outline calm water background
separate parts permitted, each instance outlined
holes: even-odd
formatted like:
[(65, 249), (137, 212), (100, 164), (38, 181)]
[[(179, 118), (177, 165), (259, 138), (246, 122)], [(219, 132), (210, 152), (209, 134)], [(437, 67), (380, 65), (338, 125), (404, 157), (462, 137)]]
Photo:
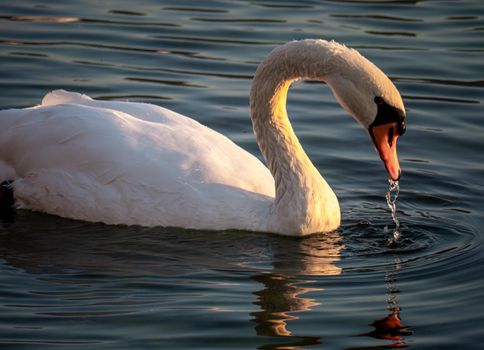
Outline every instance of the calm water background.
[(147, 1), (24, 1), (0, 2), (0, 108), (34, 106), (49, 90), (61, 88), (82, 92), (97, 98), (152, 102), (190, 116), (223, 133), (254, 154), (260, 156), (251, 131), (248, 106), (249, 83), (258, 63), (277, 45), (287, 41), (311, 37), (333, 39), (357, 48), (389, 75), (403, 94), (408, 113), (408, 132), (398, 141), (403, 172), (399, 208), (402, 236), (396, 247), (384, 245), (392, 223), (385, 201), (386, 174), (365, 133), (346, 116), (324, 84), (297, 83), (290, 92), (288, 108), (297, 133), (311, 158), (338, 194), (343, 212), (343, 225), (336, 233), (299, 240), (264, 234), (233, 232), (192, 232), (178, 229), (114, 227), (71, 221), (29, 212), (20, 212), (14, 225), (0, 227), (0, 348), (5, 349), (148, 349), (154, 348), (233, 349), (381, 349), (401, 346), (416, 349), (478, 349), (484, 344), (483, 202), (484, 158), (483, 95), (484, 6), (481, 1)]

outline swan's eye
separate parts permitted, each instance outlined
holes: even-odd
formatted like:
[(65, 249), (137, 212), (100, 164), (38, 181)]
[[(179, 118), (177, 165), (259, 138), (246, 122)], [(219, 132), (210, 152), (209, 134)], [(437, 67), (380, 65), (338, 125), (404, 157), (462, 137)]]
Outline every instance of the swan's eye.
[(391, 148), (392, 146), (393, 141), (394, 133), (393, 135), (394, 129), (393, 127), (390, 127), (388, 133), (388, 143)]
[(382, 105), (384, 102), (383, 98), (379, 96), (377, 96), (374, 98), (374, 102), (378, 105)]

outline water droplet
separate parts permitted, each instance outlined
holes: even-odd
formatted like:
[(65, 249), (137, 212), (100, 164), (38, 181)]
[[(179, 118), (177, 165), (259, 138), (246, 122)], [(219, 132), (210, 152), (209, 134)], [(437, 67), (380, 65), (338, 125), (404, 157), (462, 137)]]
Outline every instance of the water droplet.
[[(400, 190), (399, 185), (399, 181), (395, 181), (389, 178), (389, 188), (386, 194), (386, 198), (387, 204), (391, 212), (392, 218), (395, 225), (395, 229), (387, 241), (387, 245), (394, 245), (401, 235), (399, 229), (400, 225), (399, 221), (397, 217), (397, 209), (396, 204)], [(392, 192), (394, 194), (392, 197)]]

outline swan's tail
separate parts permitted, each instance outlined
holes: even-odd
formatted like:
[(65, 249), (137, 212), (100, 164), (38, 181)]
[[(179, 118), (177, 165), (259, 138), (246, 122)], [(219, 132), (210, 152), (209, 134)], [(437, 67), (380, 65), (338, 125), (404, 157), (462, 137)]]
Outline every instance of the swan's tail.
[(7, 208), (13, 206), (14, 202), (13, 191), (13, 181), (5, 181), (1, 183), (0, 184), (0, 209)]
[(12, 181), (5, 181), (0, 184), (0, 222), (5, 222), (10, 223), (14, 221), (14, 197), (13, 190)]
[(41, 104), (43, 106), (62, 104), (86, 104), (93, 100), (89, 96), (74, 92), (71, 92), (63, 90), (55, 90), (50, 92), (43, 97)]
[(0, 183), (4, 183), (3, 182), (8, 180), (15, 179), (16, 177), (16, 173), (13, 167), (8, 164), (1, 159), (0, 160)]

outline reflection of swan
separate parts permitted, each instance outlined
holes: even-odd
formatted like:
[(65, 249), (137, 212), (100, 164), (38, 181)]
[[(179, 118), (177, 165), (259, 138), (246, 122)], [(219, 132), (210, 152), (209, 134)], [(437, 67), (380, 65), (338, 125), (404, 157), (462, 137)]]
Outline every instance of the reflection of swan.
[(251, 114), (257, 141), (270, 169), (220, 134), (203, 126), (191, 119), (157, 106), (139, 103), (96, 101), (83, 95), (58, 90), (45, 96), (40, 107), (0, 111), (0, 182), (12, 179), (17, 206), (71, 218), (115, 224), (137, 224), (147, 226), (175, 226), (202, 229), (239, 229), (274, 232), (291, 235), (300, 235), (334, 230), (340, 223), (340, 212), (336, 196), (306, 155), (293, 131), (286, 113), (286, 97), (290, 84), (301, 77), (326, 81), (341, 104), (369, 133), (391, 177), (396, 180), (400, 175), (396, 149), (396, 138), (404, 132), (405, 113), (400, 95), (389, 79), (375, 66), (355, 51), (333, 42), (318, 40), (307, 40), (289, 43), (274, 50), (258, 69), (253, 82), (251, 94)]
[(318, 288), (308, 288), (302, 287), (307, 281), (298, 279), (293, 275), (331, 276), (340, 275), (341, 269), (333, 264), (340, 260), (340, 238), (336, 233), (322, 238), (314, 236), (299, 242), (295, 247), (293, 241), (289, 246), (284, 246), (284, 242), (279, 242), (274, 248), (273, 269), (271, 273), (257, 275), (252, 278), (256, 281), (263, 284), (264, 288), (254, 293), (257, 297), (256, 303), (261, 309), (251, 313), (256, 323), (255, 330), (259, 336), (288, 337), (282, 344), (264, 346), (260, 348), (271, 348), (291, 349), (301, 346), (307, 346), (321, 343), (319, 336), (301, 336), (293, 334), (288, 325), (288, 321), (294, 321), (302, 317), (301, 313), (310, 311), (320, 304), (315, 300), (303, 294), (322, 290)]
[(293, 337), (287, 340), (287, 345), (299, 346), (316, 344), (320, 343), (318, 336), (308, 336), (300, 337), (292, 333), (288, 326), (287, 321), (296, 320), (300, 317), (291, 314), (311, 311), (313, 307), (320, 305), (315, 300), (307, 297), (302, 296), (308, 292), (320, 290), (312, 288), (304, 288), (299, 286), (305, 282), (287, 276), (271, 273), (269, 274), (263, 274), (252, 277), (255, 281), (263, 284), (264, 288), (254, 293), (258, 299), (256, 303), (262, 310), (251, 313), (256, 323), (255, 329), (258, 336)]

